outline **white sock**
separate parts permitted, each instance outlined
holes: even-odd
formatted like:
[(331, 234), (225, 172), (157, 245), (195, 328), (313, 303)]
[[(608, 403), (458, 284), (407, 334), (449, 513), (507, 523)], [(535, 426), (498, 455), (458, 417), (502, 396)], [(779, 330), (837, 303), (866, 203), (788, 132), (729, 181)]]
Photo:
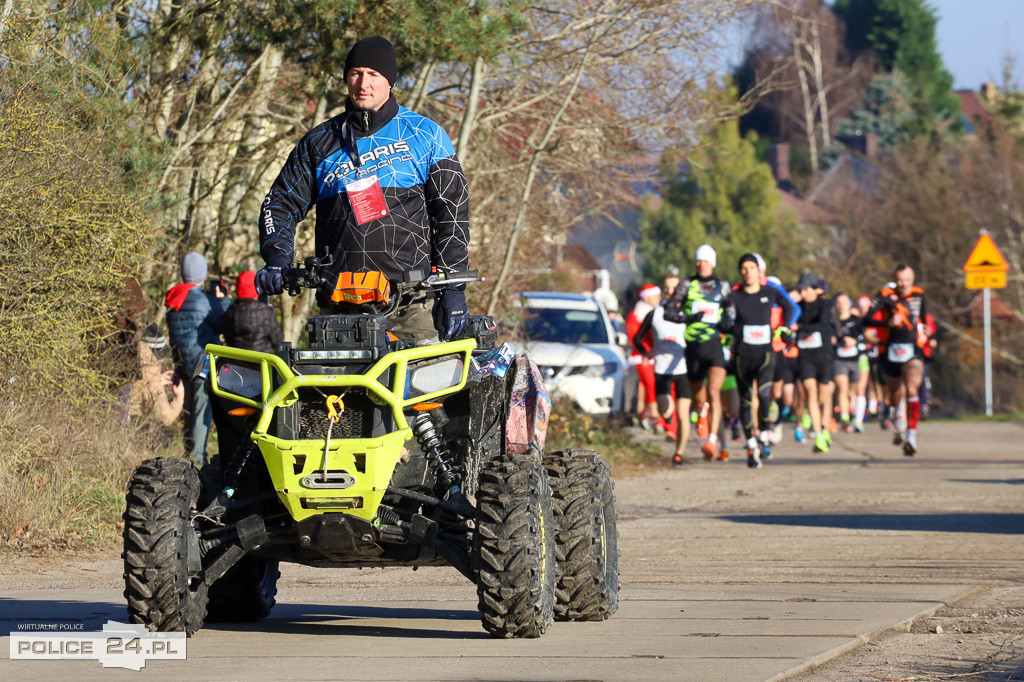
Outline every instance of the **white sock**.
[(857, 396), (855, 399), (855, 413), (854, 420), (857, 424), (863, 423), (867, 403), (866, 396)]

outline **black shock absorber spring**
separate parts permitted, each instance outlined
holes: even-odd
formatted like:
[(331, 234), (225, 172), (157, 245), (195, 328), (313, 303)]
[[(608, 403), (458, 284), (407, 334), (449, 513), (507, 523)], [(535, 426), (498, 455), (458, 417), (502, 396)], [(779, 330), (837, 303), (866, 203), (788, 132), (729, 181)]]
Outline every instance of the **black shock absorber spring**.
[(435, 426), (434, 412), (441, 420), (448, 421), (441, 408), (419, 413), (412, 425), (412, 429), (421, 448), (428, 458), (434, 460), (444, 482), (452, 493), (459, 492), (460, 488), (461, 478), (453, 466), (451, 456), (448, 452), (444, 442), (437, 434)]
[(224, 477), (225, 485), (224, 492), (229, 498), (233, 496), (241, 482), (246, 468), (253, 454), (258, 451), (258, 447), (253, 443), (247, 445), (245, 450), (234, 469), (228, 472)]

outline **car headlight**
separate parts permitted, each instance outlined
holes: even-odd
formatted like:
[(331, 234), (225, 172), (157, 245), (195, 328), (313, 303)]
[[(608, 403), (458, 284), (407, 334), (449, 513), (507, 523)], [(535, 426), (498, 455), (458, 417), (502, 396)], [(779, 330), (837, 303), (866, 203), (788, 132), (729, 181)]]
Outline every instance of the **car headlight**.
[(602, 364), (575, 367), (570, 373), (572, 375), (578, 375), (593, 378), (607, 379), (615, 376), (619, 369), (618, 363), (611, 362), (607, 362)]
[(464, 373), (464, 364), (462, 356), (457, 356), (436, 362), (418, 363), (409, 367), (406, 398), (416, 397), (433, 393), (460, 384)]

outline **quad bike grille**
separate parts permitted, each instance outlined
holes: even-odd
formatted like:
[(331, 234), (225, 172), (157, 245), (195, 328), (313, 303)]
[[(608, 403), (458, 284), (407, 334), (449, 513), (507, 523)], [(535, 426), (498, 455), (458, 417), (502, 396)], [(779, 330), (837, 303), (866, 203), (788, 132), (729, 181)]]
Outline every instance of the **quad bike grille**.
[[(374, 404), (365, 394), (351, 392), (343, 395), (344, 408), (331, 432), (331, 438), (359, 438), (372, 436)], [(299, 439), (326, 438), (329, 423), (326, 402), (318, 393), (311, 393), (303, 396), (300, 406), (300, 420)]]

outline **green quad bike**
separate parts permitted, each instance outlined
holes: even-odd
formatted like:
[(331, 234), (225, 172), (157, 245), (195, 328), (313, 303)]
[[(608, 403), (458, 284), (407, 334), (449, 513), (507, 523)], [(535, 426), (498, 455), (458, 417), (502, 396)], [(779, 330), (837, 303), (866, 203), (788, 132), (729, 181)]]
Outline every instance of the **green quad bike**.
[(303, 288), (317, 289), (322, 314), (308, 320), (309, 349), (281, 344), (276, 355), (210, 344), (205, 368), (221, 452), (199, 472), (186, 458), (154, 458), (139, 464), (127, 487), (123, 552), (125, 592), (130, 620), (156, 631), (197, 632), (205, 621), (255, 621), (268, 615), (274, 604), (280, 561), (327, 567), (452, 566), (476, 584), (483, 627), (494, 637), (538, 638), (553, 620), (604, 620), (618, 609), (617, 519), (609, 467), (599, 453), (576, 449), (544, 454), (544, 441), (551, 404), (538, 369), (526, 355), (515, 356), (506, 345), (495, 349), (497, 330), (490, 316), (472, 316), (460, 339), (420, 347), (387, 332), (387, 319), (403, 309), (403, 302), (432, 289), (479, 280), (474, 272), (447, 275), (412, 273), (394, 287), (378, 273), (326, 275), (327, 263), (308, 257), (304, 266), (285, 270), (285, 287), (294, 296)]

